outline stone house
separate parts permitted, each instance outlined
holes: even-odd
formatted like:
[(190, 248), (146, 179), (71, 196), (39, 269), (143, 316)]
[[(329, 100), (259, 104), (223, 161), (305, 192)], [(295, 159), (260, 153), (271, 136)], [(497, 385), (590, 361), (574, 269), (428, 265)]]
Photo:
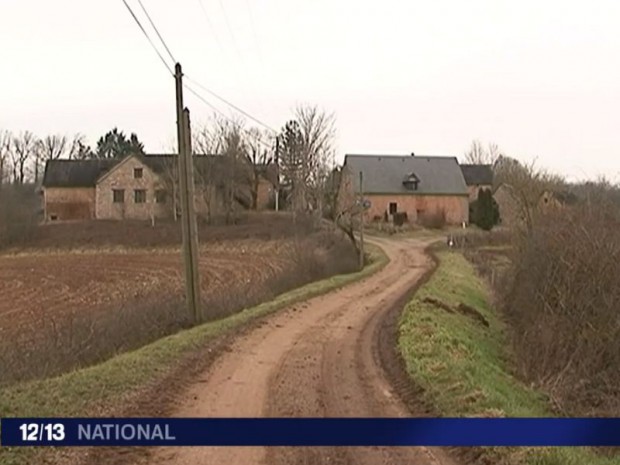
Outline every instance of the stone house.
[(572, 192), (565, 190), (545, 190), (541, 195), (538, 204), (538, 209), (543, 213), (548, 211), (559, 210), (572, 206), (578, 202), (578, 197)]
[(482, 189), (486, 189), (493, 190), (493, 186), (494, 178), (492, 165), (472, 164), (461, 164), (460, 166), (467, 186), (470, 203), (478, 199), (478, 192)]
[(524, 196), (519, 194), (519, 191), (509, 184), (503, 182), (494, 192), (493, 196), (498, 205), (500, 213), (500, 222), (502, 226), (511, 227), (516, 227), (526, 225), (528, 221), (528, 216), (532, 221), (539, 215), (544, 215), (564, 210), (576, 204), (579, 200), (578, 196), (571, 192), (566, 190), (545, 190), (538, 196)]
[[(90, 219), (128, 219), (143, 220), (170, 217), (179, 212), (178, 203), (177, 160), (176, 155), (129, 155), (123, 159), (61, 160), (50, 160), (46, 164), (42, 185), (44, 215), (45, 221), (83, 220)], [(195, 193), (196, 212), (200, 215), (208, 215), (220, 212), (224, 203), (224, 191), (229, 193), (235, 209), (267, 209), (273, 193), (274, 178), (277, 172), (274, 165), (250, 167), (245, 164), (231, 165), (226, 157), (210, 155), (194, 155)]]
[(363, 175), (363, 197), (371, 202), (365, 213), (365, 219), (378, 221), (393, 218), (396, 213), (402, 212), (407, 214), (408, 221), (415, 222), (426, 216), (442, 214), (448, 224), (459, 224), (469, 221), (469, 193), (461, 170), (455, 157), (422, 156), (410, 155), (406, 156), (346, 155), (342, 171), (338, 202), (341, 210), (345, 209), (354, 202), (360, 188), (359, 173)]

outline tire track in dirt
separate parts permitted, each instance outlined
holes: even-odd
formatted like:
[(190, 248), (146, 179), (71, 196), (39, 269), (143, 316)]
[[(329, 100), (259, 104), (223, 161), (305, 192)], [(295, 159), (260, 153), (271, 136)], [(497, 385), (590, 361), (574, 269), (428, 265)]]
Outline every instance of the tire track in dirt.
[[(410, 412), (389, 383), (380, 363), (379, 333), (390, 309), (394, 308), (432, 265), (423, 252), (424, 243), (411, 240), (383, 240), (376, 240), (391, 258), (391, 262), (380, 272), (359, 282), (283, 311), (266, 320), (264, 324), (233, 342), (229, 352), (223, 355), (178, 398), (173, 417), (259, 417), (263, 416), (322, 417), (368, 417), (377, 416), (398, 417), (409, 416)], [(204, 447), (200, 448), (154, 448), (144, 463), (163, 464), (322, 464), (389, 464), (412, 463), (423, 465), (453, 464), (443, 451), (420, 448), (259, 448)]]

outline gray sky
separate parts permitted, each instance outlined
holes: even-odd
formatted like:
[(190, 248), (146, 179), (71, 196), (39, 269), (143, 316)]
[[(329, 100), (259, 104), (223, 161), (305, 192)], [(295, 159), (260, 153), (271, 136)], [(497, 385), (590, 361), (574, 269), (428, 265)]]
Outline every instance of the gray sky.
[[(620, 181), (620, 2), (613, 0), (575, 1), (419, 0), (202, 0), (208, 19), (197, 0), (142, 0), (185, 73), (277, 129), (283, 125), (296, 103), (315, 103), (337, 115), (339, 161), (345, 153), (411, 153), (461, 156), (473, 138), (496, 142), (507, 154), (523, 160), (538, 159), (538, 165), (577, 178), (602, 174)], [(83, 132), (93, 145), (98, 137), (113, 127), (137, 132), (149, 152), (169, 150), (175, 138), (174, 83), (120, 0), (1, 0), (0, 9), (0, 61), (3, 70), (0, 91), (0, 127), (16, 131), (28, 129), (38, 134)], [(186, 102), (196, 123), (206, 119), (213, 111), (186, 92)], [(135, 12), (141, 12), (137, 0), (128, 0)], [(225, 112), (230, 112), (222, 103), (209, 99)]]

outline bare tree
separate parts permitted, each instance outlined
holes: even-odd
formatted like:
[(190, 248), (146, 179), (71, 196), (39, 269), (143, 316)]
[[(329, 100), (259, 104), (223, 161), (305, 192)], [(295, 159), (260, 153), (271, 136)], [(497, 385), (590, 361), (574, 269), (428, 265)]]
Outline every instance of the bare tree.
[(26, 131), (12, 138), (11, 149), (10, 155), (12, 160), (13, 170), (13, 181), (22, 185), (26, 180), (26, 170), (27, 162), (36, 155), (37, 141), (33, 133)]
[(335, 223), (347, 236), (355, 248), (359, 255), (359, 247), (354, 233), (359, 230), (360, 222), (363, 211), (359, 203), (359, 199), (354, 189), (353, 174), (350, 169), (343, 167), (338, 174), (338, 191), (336, 195), (336, 208)]
[(475, 164), (494, 164), (501, 154), (501, 152), (497, 144), (492, 142), (488, 144), (488, 148), (484, 147), (480, 140), (477, 139), (472, 141), (470, 148), (464, 153), (464, 159), (466, 163)]
[(234, 212), (237, 201), (242, 199), (247, 190), (243, 189), (249, 187), (250, 175), (249, 170), (245, 162), (246, 144), (243, 136), (243, 132), (242, 124), (238, 121), (217, 118), (215, 121), (215, 147), (220, 150), (221, 156), (225, 157), (222, 161), (222, 187), (223, 201), (226, 223), (230, 223), (233, 219)]
[(56, 135), (48, 135), (39, 141), (43, 160), (55, 160), (61, 158), (66, 154), (68, 149), (70, 149), (67, 136), (55, 134)]
[(216, 163), (214, 155), (218, 153), (220, 149), (218, 145), (219, 140), (214, 133), (214, 126), (204, 125), (193, 132), (193, 147), (196, 154), (195, 175), (195, 191), (202, 208), (205, 213), (207, 223), (211, 223), (214, 210), (214, 205), (216, 198), (216, 183), (217, 179), (215, 167)]
[(9, 160), (9, 156), (11, 149), (11, 145), (12, 137), (11, 133), (7, 130), (0, 130), (0, 189), (8, 176)]
[(91, 148), (87, 143), (84, 134), (76, 133), (73, 137), (70, 144), (68, 156), (69, 159), (86, 159), (95, 158)]
[(272, 151), (265, 147), (265, 145), (272, 145), (267, 142), (272, 140), (271, 134), (265, 133), (256, 128), (252, 128), (247, 131), (245, 157), (248, 163), (251, 175), (251, 189), (252, 203), (251, 208), (255, 211), (258, 207), (258, 194), (261, 177), (267, 177), (267, 171), (270, 164), (274, 162), (274, 155)]
[(333, 166), (333, 145), (335, 133), (335, 119), (333, 114), (328, 114), (315, 106), (301, 105), (296, 108), (294, 119), (286, 124), (281, 135), (279, 159), (285, 181), (291, 186), (292, 204), (294, 212), (316, 209), (321, 216), (323, 207), (323, 192), (330, 170)]
[(170, 207), (171, 205), (171, 215), (176, 222), (178, 219), (180, 208), (180, 202), (178, 162), (178, 156), (166, 157), (163, 161), (163, 167), (162, 176), (160, 177), (163, 190), (168, 193), (171, 200)]
[(505, 156), (500, 156), (494, 165), (495, 176), (497, 184), (503, 184), (510, 191), (512, 196), (517, 201), (517, 215), (522, 220), (525, 227), (525, 232), (530, 232), (533, 227), (537, 210), (541, 196), (545, 191), (562, 189), (564, 182), (562, 178), (537, 167), (535, 160), (527, 164), (519, 162), (518, 160)]
[(39, 177), (39, 167), (41, 163), (45, 164), (48, 160), (55, 160), (61, 158), (66, 155), (69, 148), (68, 140), (66, 135), (60, 135), (56, 134), (54, 135), (49, 135), (41, 139), (36, 142), (36, 147), (34, 151), (34, 168), (35, 182), (37, 182)]
[(316, 210), (320, 219), (323, 215), (324, 199), (329, 175), (334, 165), (335, 116), (320, 110), (315, 106), (298, 106), (295, 113), (300, 126), (304, 148), (307, 154), (306, 158), (310, 169), (308, 181), (309, 195), (313, 206)]

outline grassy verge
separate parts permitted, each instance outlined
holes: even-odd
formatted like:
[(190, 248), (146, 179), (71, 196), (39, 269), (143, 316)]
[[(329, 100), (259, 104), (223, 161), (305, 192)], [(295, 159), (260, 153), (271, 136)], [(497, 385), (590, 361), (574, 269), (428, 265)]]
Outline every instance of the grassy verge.
[[(489, 291), (485, 284), (476, 274), (471, 264), (459, 253), (443, 251), (438, 254), (440, 265), (427, 284), (422, 287), (405, 309), (400, 321), (399, 348), (405, 360), (408, 374), (423, 391), (424, 401), (441, 416), (537, 417), (551, 415), (547, 400), (543, 394), (527, 387), (511, 374), (504, 326), (499, 316), (489, 304)], [(586, 448), (483, 448), (481, 459), (489, 463), (552, 465), (604, 465), (619, 464), (620, 460), (601, 456)], [(488, 321), (489, 327), (462, 313), (446, 311), (433, 303), (428, 303), (428, 299), (434, 299), (454, 308), (462, 303), (474, 308)]]
[[(377, 247), (369, 246), (371, 263), (359, 272), (336, 276), (310, 284), (283, 294), (271, 301), (242, 311), (224, 319), (204, 324), (162, 339), (132, 352), (124, 353), (101, 364), (49, 379), (21, 384), (0, 390), (0, 417), (36, 417), (91, 416), (107, 405), (114, 404), (128, 392), (138, 390), (163, 377), (183, 358), (216, 338), (241, 327), (245, 324), (291, 305), (328, 292), (371, 275), (384, 267), (388, 262), (387, 256)], [(0, 452), (0, 465), (14, 465), (28, 463), (34, 451), (29, 448), (2, 448)]]

